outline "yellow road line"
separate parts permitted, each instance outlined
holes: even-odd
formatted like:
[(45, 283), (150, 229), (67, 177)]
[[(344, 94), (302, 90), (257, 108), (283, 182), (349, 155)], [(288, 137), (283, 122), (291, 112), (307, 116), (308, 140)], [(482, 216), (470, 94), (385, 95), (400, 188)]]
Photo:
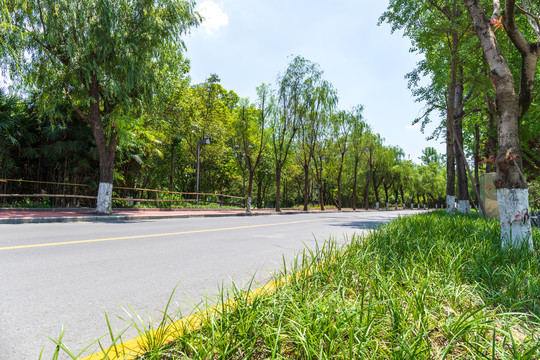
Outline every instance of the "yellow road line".
[(138, 235), (119, 237), (106, 238), (71, 241), (50, 243), (22, 245), (18, 246), (0, 247), (0, 251), (31, 248), (46, 247), (80, 244), (111, 241), (133, 239), (147, 238), (165, 236), (169, 236), (189, 234), (212, 232), (242, 229), (262, 227), (276, 226), (302, 223), (315, 222), (334, 218), (319, 218), (321, 219), (304, 220), (288, 222), (268, 224), (249, 225), (243, 226), (222, 228), (186, 231), (180, 232), (158, 234)]

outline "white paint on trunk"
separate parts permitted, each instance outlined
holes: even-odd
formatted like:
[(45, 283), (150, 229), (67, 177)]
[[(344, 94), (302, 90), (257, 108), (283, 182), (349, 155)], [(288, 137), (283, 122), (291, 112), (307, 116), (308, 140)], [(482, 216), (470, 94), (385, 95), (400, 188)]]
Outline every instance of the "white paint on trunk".
[(464, 213), (469, 214), (471, 211), (471, 206), (469, 201), (467, 200), (459, 200), (458, 203), (458, 210), (460, 213)]
[(251, 212), (251, 197), (250, 195), (247, 199), (247, 203), (246, 210), (247, 212)]
[(376, 202), (376, 209), (379, 210), (379, 202)]
[(452, 213), (454, 212), (455, 202), (455, 196), (446, 195), (446, 212), (448, 213)]
[(499, 207), (501, 223), (501, 232), (502, 248), (526, 246), (533, 252), (533, 243), (531, 226), (531, 222), (529, 214), (529, 194), (528, 189), (506, 189), (497, 189), (497, 200)]
[(99, 214), (112, 214), (112, 196), (113, 184), (109, 183), (100, 182), (99, 185), (97, 200), (97, 205), (96, 212)]

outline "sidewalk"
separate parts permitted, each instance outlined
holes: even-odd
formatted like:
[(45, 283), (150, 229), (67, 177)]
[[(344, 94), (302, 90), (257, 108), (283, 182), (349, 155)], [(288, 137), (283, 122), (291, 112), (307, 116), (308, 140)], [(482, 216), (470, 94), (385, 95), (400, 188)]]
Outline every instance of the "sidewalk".
[[(273, 209), (256, 209), (249, 213), (242, 209), (211, 209), (207, 210), (203, 209), (114, 209), (112, 215), (96, 215), (93, 208), (69, 208), (47, 209), (23, 208), (0, 208), (0, 224), (52, 223), (118, 221), (165, 219), (180, 218), (203, 217), (232, 216), (284, 215), (289, 214), (312, 213), (321, 213), (321, 210), (311, 210), (307, 212), (301, 210), (289, 209), (283, 209), (280, 213), (276, 213)], [(337, 212), (337, 210), (327, 210), (323, 213)], [(351, 209), (345, 209), (341, 212), (351, 212)]]

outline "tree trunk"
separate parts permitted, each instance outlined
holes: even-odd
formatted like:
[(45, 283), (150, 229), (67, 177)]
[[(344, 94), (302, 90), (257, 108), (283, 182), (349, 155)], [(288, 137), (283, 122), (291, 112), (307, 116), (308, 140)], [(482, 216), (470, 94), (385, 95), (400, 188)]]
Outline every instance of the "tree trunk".
[(448, 90), (446, 129), (446, 155), (447, 175), (446, 198), (446, 205), (447, 213), (454, 213), (455, 195), (455, 162), (453, 132), (455, 97), (457, 74), (458, 35), (456, 31), (452, 31), (452, 57), (451, 78)]
[(97, 199), (96, 213), (101, 214), (112, 214), (112, 195), (114, 175), (114, 160), (116, 152), (117, 141), (116, 138), (111, 135), (111, 139), (108, 141), (98, 116), (97, 118), (93, 118), (91, 125), (95, 141), (99, 159), (100, 180)]
[(498, 155), (496, 159), (496, 176), (494, 182), (497, 192), (497, 199), (500, 211), (502, 247), (528, 247), (530, 251), (534, 250), (530, 218), (528, 212), (529, 202), (528, 185), (521, 170), (522, 164), (519, 128), (520, 119), (529, 107), (532, 101), (536, 68), (540, 54), (540, 42), (530, 43), (524, 38), (515, 21), (515, 9), (516, 5), (514, 0), (507, 0), (503, 18), (505, 32), (522, 57), (521, 70), (520, 95), (515, 94), (515, 84), (512, 72), (498, 44), (497, 39), (482, 8), (476, 0), (464, 0), (474, 24), (474, 31), (479, 39), (486, 59), (490, 67), (490, 79), (495, 90), (498, 122)]
[(488, 160), (492, 159), (496, 156), (497, 148), (497, 133), (495, 117), (496, 117), (496, 108), (495, 103), (490, 97), (486, 96), (486, 103), (488, 118), (487, 143), (485, 149), (486, 169), (486, 173), (495, 172), (495, 164), (494, 160)]
[(251, 212), (251, 203), (252, 199), (251, 197), (252, 193), (252, 189), (254, 176), (254, 169), (252, 172), (250, 169), (249, 173), (248, 184), (247, 192), (246, 207), (246, 212)]
[(380, 199), (378, 189), (380, 187), (380, 183), (379, 185), (377, 185), (373, 175), (372, 176), (372, 184), (375, 197), (375, 200), (377, 204), (380, 204)]
[[(458, 148), (458, 146), (454, 141), (454, 154), (455, 154), (458, 191), (457, 201), (458, 205), (458, 211), (461, 213), (470, 213), (471, 208), (468, 195), (468, 185), (465, 164), (466, 159)], [(464, 146), (463, 139), (463, 123), (464, 91), (462, 73), (462, 69), (460, 66), (459, 71), (459, 79), (456, 83), (455, 89), (453, 130), (458, 141), (461, 146)]]
[(100, 178), (97, 201), (96, 213), (101, 214), (112, 214), (112, 194), (113, 186), (115, 149), (108, 147), (101, 149), (98, 146)]
[(341, 156), (340, 166), (339, 168), (337, 180), (338, 191), (337, 196), (338, 196), (337, 207), (340, 212), (342, 209), (341, 187), (341, 181), (343, 166), (344, 158), (344, 154), (342, 151)]
[[(479, 126), (475, 124), (475, 144), (474, 165), (474, 172), (475, 182), (474, 186), (475, 186), (477, 191), (476, 192), (478, 195), (480, 192), (480, 185), (479, 172), (480, 150), (480, 133)], [(475, 200), (479, 203), (480, 202), (480, 198)]]
[(282, 195), (284, 206), (288, 206), (288, 200), (287, 195), (289, 194), (288, 189), (288, 185), (287, 178), (285, 178), (283, 182), (283, 193), (282, 191), (283, 197)]
[(304, 188), (303, 207), (303, 211), (308, 211), (308, 197), (309, 177), (309, 163), (305, 162), (303, 166), (304, 172)]
[(323, 178), (323, 160), (321, 156), (320, 161), (320, 170), (319, 175), (317, 180), (319, 191), (319, 202), (321, 210), (321, 211), (325, 211), (324, 192), (324, 186), (322, 176)]
[(262, 185), (263, 181), (257, 181), (257, 208), (262, 208)]
[(369, 208), (369, 189), (370, 181), (373, 181), (373, 149), (374, 148), (370, 147), (369, 152), (369, 171), (367, 179), (366, 187), (365, 188), (364, 195), (365, 209), (368, 210)]
[(369, 208), (369, 190), (370, 180), (370, 176), (368, 175), (366, 183), (364, 190), (364, 207), (367, 211)]
[(353, 182), (352, 201), (352, 209), (355, 210), (357, 209), (357, 170), (358, 166), (359, 158), (355, 156), (355, 161), (353, 178)]
[(503, 248), (526, 246), (532, 251), (533, 247), (532, 232), (529, 214), (529, 198), (528, 185), (521, 171), (521, 145), (519, 141), (519, 121), (517, 96), (511, 101), (503, 97), (502, 102), (507, 102), (513, 105), (503, 107), (499, 122), (498, 143), (499, 151), (496, 160), (496, 175), (494, 182), (497, 192), (497, 200), (499, 207), (501, 223), (501, 232)]
[(275, 211), (277, 212), (281, 212), (280, 203), (280, 196), (281, 176), (281, 168), (280, 166), (276, 166), (276, 192), (275, 207)]

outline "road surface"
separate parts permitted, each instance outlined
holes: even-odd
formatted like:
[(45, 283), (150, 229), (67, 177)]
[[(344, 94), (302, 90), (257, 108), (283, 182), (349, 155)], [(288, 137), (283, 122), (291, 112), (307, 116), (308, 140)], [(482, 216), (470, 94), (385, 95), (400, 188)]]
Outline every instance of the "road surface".
[[(270, 272), (280, 269), (284, 258), (287, 263), (303, 248), (313, 248), (331, 236), (342, 242), (357, 232), (361, 232), (403, 214), (412, 214), (418, 211), (387, 211), (305, 214), (278, 216), (226, 217), (138, 221), (47, 224), (0, 225), (0, 360), (37, 359), (43, 348), (43, 359), (50, 359), (55, 346), (47, 337), (57, 338), (64, 328), (64, 342), (76, 353), (107, 332), (105, 317), (106, 311), (114, 328), (119, 330), (128, 325), (118, 317), (128, 318), (124, 309), (131, 309), (145, 319), (158, 317), (174, 289), (173, 308), (181, 310), (186, 316), (198, 306), (205, 306), (205, 298), (212, 305), (212, 300), (220, 287), (229, 286), (233, 282), (243, 288), (253, 278), (257, 288), (270, 278)], [(127, 340), (137, 335), (135, 331), (129, 329), (122, 338)], [(94, 344), (85, 354), (98, 349)]]

